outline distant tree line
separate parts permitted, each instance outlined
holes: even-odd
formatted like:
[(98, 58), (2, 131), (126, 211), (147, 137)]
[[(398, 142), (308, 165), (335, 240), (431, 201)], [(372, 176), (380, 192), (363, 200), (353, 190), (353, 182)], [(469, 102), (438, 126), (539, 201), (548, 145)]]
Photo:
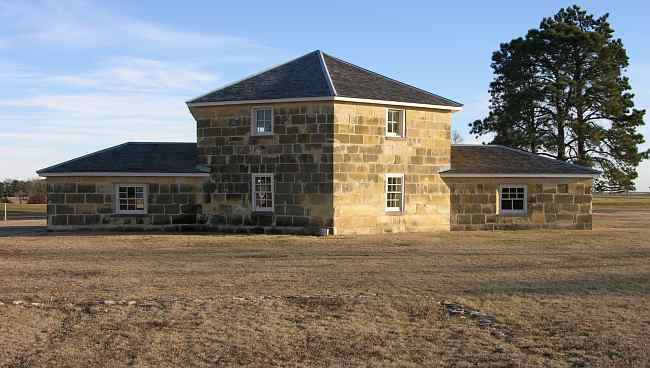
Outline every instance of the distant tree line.
[(21, 203), (46, 203), (47, 188), (44, 180), (36, 179), (23, 180), (11, 179), (0, 181), (0, 202), (8, 202), (8, 197), (15, 197)]

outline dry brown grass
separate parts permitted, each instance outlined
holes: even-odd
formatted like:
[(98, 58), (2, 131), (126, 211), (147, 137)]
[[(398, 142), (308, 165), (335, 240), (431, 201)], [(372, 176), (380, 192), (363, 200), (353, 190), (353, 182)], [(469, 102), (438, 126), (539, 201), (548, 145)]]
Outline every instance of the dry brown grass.
[[(271, 236), (165, 235), (138, 234), (17, 236), (0, 238), (0, 300), (7, 304), (0, 307), (0, 365), (9, 367), (96, 366), (367, 366), (628, 367), (650, 366), (650, 207), (598, 207), (593, 231), (466, 232), (326, 238)], [(438, 303), (444, 301), (459, 303), (495, 317), (493, 323), (482, 328), (477, 318), (449, 316)], [(134, 301), (138, 304), (98, 305), (97, 300)], [(27, 303), (23, 307), (10, 304), (17, 299)]]

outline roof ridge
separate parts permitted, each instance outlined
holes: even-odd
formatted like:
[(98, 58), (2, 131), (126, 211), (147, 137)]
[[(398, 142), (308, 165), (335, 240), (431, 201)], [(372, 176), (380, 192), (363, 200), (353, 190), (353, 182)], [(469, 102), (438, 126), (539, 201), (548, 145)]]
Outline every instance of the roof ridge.
[(290, 63), (316, 53), (320, 53), (320, 50), (315, 50), (285, 62), (278, 64), (272, 66), (261, 71), (251, 74), (233, 82), (225, 84), (221, 86), (216, 89), (204, 94), (186, 101), (186, 104), (192, 103), (209, 95), (229, 87), (244, 81), (255, 77), (274, 69)]
[(126, 142), (113, 146), (100, 150), (83, 155), (51, 166), (38, 170), (35, 172), (38, 174), (48, 171), (50, 171), (60, 166), (86, 158), (109, 150), (115, 149), (119, 147), (124, 146), (130, 143), (131, 142)]
[(463, 106), (463, 104), (441, 96), (420, 88), (400, 81), (381, 74), (373, 71), (351, 63), (329, 54), (323, 53), (322, 54), (343, 63), (377, 76), (384, 79), (400, 84), (404, 86), (418, 90), (422, 92), (430, 95), (434, 97), (439, 98), (450, 103), (455, 104), (459, 106)]
[(317, 50), (317, 53), (318, 51), (322, 70), (325, 75), (330, 91), (333, 96), (337, 96), (337, 92), (330, 74), (325, 61), (324, 58), (324, 54), (321, 50)]
[(590, 167), (569, 162), (534, 153), (529, 151), (513, 147), (497, 144), (486, 145), (491, 146), (503, 148), (519, 153), (523, 154), (537, 158), (540, 158), (548, 160), (564, 165), (592, 171), (596, 173), (601, 173), (601, 172)]

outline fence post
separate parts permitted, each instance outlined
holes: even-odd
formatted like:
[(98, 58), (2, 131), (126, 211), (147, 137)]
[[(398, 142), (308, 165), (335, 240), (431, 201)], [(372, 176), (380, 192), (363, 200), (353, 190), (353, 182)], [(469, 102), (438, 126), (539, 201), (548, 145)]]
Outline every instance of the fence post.
[(7, 221), (7, 204), (5, 201), (4, 206), (4, 221)]

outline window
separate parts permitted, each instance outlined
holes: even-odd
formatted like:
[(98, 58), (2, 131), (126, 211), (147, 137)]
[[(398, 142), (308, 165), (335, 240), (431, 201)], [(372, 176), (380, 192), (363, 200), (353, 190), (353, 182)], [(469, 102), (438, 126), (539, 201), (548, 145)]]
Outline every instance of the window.
[(403, 208), (404, 186), (404, 178), (403, 174), (386, 174), (386, 212), (401, 212)]
[(271, 135), (273, 128), (273, 109), (270, 107), (258, 107), (252, 109), (252, 135)]
[(405, 111), (400, 109), (387, 109), (386, 128), (386, 136), (393, 137), (404, 137), (404, 121)]
[(117, 199), (116, 201), (117, 213), (136, 214), (140, 213), (141, 214), (146, 213), (146, 196), (145, 185), (135, 184), (130, 184), (126, 185), (117, 185)]
[(502, 186), (500, 192), (500, 213), (507, 215), (524, 215), (526, 212), (526, 207), (527, 198), (525, 186), (516, 186), (508, 185), (506, 186)]
[(273, 193), (274, 189), (273, 178), (273, 174), (252, 174), (252, 181), (253, 193), (252, 202), (253, 210), (267, 212), (273, 211)]

